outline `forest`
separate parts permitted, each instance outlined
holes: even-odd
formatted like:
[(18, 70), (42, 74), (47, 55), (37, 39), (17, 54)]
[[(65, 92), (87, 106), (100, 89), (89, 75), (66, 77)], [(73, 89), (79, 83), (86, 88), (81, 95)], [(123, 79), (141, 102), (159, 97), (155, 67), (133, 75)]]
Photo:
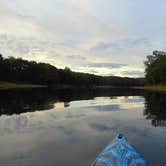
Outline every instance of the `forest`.
[(34, 61), (28, 61), (21, 58), (16, 58), (12, 57), (4, 58), (0, 53), (0, 81), (3, 81), (19, 83), (39, 84), (44, 85), (59, 86), (68, 85), (81, 87), (80, 86), (116, 86), (124, 87), (129, 86), (140, 86), (144, 85), (144, 78), (131, 78), (127, 77), (107, 76), (101, 76), (92, 74), (75, 72), (71, 71), (69, 67), (65, 67), (65, 69), (59, 69), (56, 67), (52, 65), (45, 63), (38, 63)]
[(145, 73), (145, 78), (146, 84), (151, 85), (165, 85), (166, 83), (166, 52), (160, 51), (153, 51), (153, 54), (148, 56), (147, 55), (147, 60), (145, 62), (145, 68), (146, 66)]

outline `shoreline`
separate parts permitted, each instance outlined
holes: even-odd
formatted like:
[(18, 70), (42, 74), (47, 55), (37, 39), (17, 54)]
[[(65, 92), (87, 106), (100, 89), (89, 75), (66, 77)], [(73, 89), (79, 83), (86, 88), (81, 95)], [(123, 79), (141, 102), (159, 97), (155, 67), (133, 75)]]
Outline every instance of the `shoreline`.
[(13, 82), (1, 82), (0, 80), (0, 90), (16, 89), (21, 89), (36, 88), (45, 88), (48, 86), (44, 85), (30, 84), (15, 83)]
[[(32, 84), (24, 83), (26, 84), (22, 83), (6, 82), (0, 81), (0, 90), (15, 89), (22, 89), (39, 88), (46, 88), (49, 86), (45, 85)], [(96, 86), (88, 87), (88, 88), (93, 89), (107, 89), (122, 88), (126, 89), (124, 88), (135, 89), (143, 90), (154, 91), (166, 91), (166, 85), (155, 85), (143, 86), (127, 87), (120, 87), (105, 85), (107, 86)], [(70, 85), (65, 85), (61, 86), (56, 86), (51, 88), (59, 89), (60, 91), (60, 89), (77, 88)], [(87, 88), (86, 86), (80, 86), (82, 87), (78, 87), (81, 88)]]
[(145, 90), (152, 91), (166, 91), (166, 85), (151, 85), (147, 86), (135, 87), (132, 88), (137, 89)]

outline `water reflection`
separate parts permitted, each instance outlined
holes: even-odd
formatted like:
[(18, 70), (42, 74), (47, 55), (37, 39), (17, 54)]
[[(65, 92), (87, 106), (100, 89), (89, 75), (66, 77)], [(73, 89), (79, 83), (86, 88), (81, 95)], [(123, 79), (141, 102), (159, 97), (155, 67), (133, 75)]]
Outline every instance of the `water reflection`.
[[(164, 93), (146, 92), (135, 90), (116, 89), (92, 90), (82, 90), (54, 91), (46, 89), (37, 89), (35, 90), (24, 90), (2, 91), (0, 93), (0, 115), (7, 115), (18, 114), (26, 112), (43, 111), (47, 110), (65, 108), (88, 107), (95, 107), (99, 111), (116, 111), (126, 109), (134, 109), (138, 107), (145, 101), (145, 105), (144, 114), (147, 119), (151, 119), (152, 125), (158, 127), (166, 127), (166, 94)], [(144, 98), (136, 97), (137, 96), (144, 96)]]
[[(124, 133), (132, 143), (144, 156), (153, 165), (157, 165), (164, 166), (166, 143), (166, 135), (165, 128), (163, 128), (165, 121), (164, 106), (166, 109), (165, 100), (165, 94), (145, 93), (141, 91), (129, 90), (113, 90), (115, 89), (93, 91), (95, 90), (81, 91), (51, 91), (44, 89), (43, 90), (7, 91), (2, 91), (0, 94), (0, 106), (1, 110), (0, 123), (0, 146), (3, 151), (0, 151), (0, 161), (1, 165), (11, 165), (15, 166), (19, 165), (30, 166), (45, 166), (60, 165), (64, 166), (69, 165), (88, 166), (96, 156), (114, 137), (118, 133)], [(159, 126), (158, 128), (153, 126)]]
[[(26, 90), (0, 91), (0, 115), (7, 114), (7, 115), (18, 114), (25, 112), (32, 112), (37, 110), (41, 111), (45, 110), (49, 110), (55, 108), (76, 107), (95, 105), (101, 105), (102, 102), (105, 102), (105, 105), (109, 104), (111, 98), (112, 99), (116, 99), (116, 96), (127, 96), (131, 95), (134, 96), (142, 93), (141, 91), (133, 90), (118, 89), (90, 90), (68, 90), (55, 91), (47, 89), (35, 89), (31, 90)], [(104, 96), (108, 97), (103, 100), (97, 99), (97, 97), (104, 97)], [(127, 103), (127, 98), (126, 101)], [(92, 103), (95, 102), (97, 103)]]
[(150, 92), (145, 94), (145, 100), (146, 98), (145, 107), (144, 114), (145, 114), (147, 119), (152, 119), (152, 125), (156, 127), (166, 127), (166, 93), (160, 93)]

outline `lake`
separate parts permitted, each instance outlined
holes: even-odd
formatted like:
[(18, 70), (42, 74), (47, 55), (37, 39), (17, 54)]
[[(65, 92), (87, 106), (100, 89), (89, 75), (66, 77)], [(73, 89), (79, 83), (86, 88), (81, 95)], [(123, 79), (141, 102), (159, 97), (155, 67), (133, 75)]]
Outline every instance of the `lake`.
[(59, 91), (43, 88), (45, 89), (20, 90), (0, 91), (0, 165), (5, 166), (72, 166), (89, 166), (90, 164), (101, 150), (119, 133), (125, 134), (128, 139), (145, 158), (151, 165), (158, 166), (165, 166), (166, 158), (165, 159), (166, 149), (166, 93), (152, 92), (147, 92), (139, 90), (123, 89), (74, 90), (64, 90)]

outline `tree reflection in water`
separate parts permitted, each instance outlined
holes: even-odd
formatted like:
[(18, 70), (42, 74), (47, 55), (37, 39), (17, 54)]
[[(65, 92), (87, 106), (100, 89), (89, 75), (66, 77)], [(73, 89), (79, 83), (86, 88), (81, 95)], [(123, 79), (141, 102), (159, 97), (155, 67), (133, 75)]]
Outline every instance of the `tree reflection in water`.
[(44, 88), (44, 89), (13, 90), (7, 91), (0, 91), (0, 115), (6, 114), (7, 115), (18, 114), (26, 112), (40, 111), (49, 110), (55, 108), (55, 104), (57, 103), (61, 103), (64, 108), (66, 107), (70, 107), (70, 102), (72, 101), (91, 100), (95, 99), (95, 97), (110, 97), (110, 99), (113, 99), (120, 96), (128, 97), (129, 96), (144, 96), (145, 100), (145, 104), (144, 115), (145, 115), (147, 119), (151, 119), (152, 121), (152, 125), (157, 127), (165, 127), (166, 125), (166, 93), (146, 92), (138, 90), (126, 89), (122, 88), (122, 89), (118, 88), (102, 89), (81, 89), (59, 90), (61, 91), (49, 89)]
[(18, 114), (26, 112), (40, 111), (49, 110), (54, 108), (56, 103), (60, 103), (61, 102), (63, 103), (63, 107), (70, 107), (70, 102), (73, 101), (86, 100), (93, 99), (96, 97), (105, 97), (105, 96), (113, 98), (117, 96), (137, 96), (142, 94), (142, 92), (138, 90), (129, 90), (117, 88), (107, 89), (80, 89), (60, 90), (56, 90), (44, 88), (42, 89), (14, 90), (4, 91), (0, 91), (0, 115), (6, 114), (7, 115)]
[(152, 121), (152, 125), (156, 127), (166, 127), (166, 93), (149, 92), (145, 94), (145, 105), (144, 116), (145, 114), (147, 119), (151, 119)]

